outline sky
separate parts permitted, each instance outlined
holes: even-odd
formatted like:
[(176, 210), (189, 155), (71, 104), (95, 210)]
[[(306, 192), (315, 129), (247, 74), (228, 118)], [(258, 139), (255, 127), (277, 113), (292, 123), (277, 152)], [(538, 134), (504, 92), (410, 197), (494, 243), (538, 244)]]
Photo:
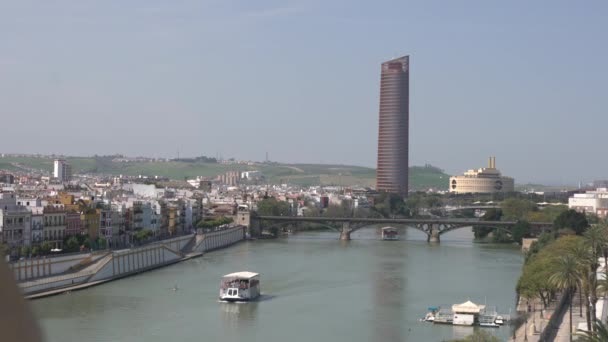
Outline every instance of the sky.
[(433, 164), (454, 175), (486, 164), (489, 156), (497, 157), (497, 168), (520, 183), (535, 182), (562, 184), (608, 178), (608, 160), (605, 156), (605, 132), (608, 125), (608, 43), (608, 1), (481, 1), (233, 0), (56, 0), (50, 1), (0, 0), (0, 152), (79, 155), (108, 154), (166, 157), (209, 155), (251, 160), (269, 160), (285, 162), (349, 164), (376, 167), (380, 63), (398, 56), (410, 54), (410, 165)]

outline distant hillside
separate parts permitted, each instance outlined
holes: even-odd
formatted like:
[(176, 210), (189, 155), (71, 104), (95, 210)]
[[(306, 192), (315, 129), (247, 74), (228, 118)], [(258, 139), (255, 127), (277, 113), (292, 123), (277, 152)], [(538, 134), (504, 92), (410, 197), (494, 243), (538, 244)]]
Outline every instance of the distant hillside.
[(449, 177), (442, 169), (429, 165), (423, 166), (414, 166), (410, 167), (409, 172), (410, 188), (413, 190), (426, 190), (430, 189), (443, 190), (448, 190)]
[[(252, 165), (207, 163), (198, 161), (173, 161), (165, 162), (161, 161), (151, 162), (134, 161), (126, 162), (115, 162), (112, 157), (67, 157), (66, 160), (71, 164), (74, 173), (90, 173), (112, 175), (127, 175), (131, 176), (144, 175), (152, 176), (157, 175), (179, 180), (186, 178), (193, 178), (197, 176), (212, 177), (228, 171), (260, 170), (270, 183), (288, 183), (306, 186), (311, 185), (370, 186), (375, 186), (375, 169), (357, 166), (314, 164), (260, 164)], [(439, 168), (428, 165), (426, 166), (414, 166), (410, 168), (410, 187), (414, 190), (426, 190), (430, 188), (441, 189), (447, 189), (449, 176)], [(11, 170), (18, 170), (22, 168), (32, 168), (52, 172), (53, 166), (53, 160), (49, 158), (23, 157), (6, 157), (0, 159), (0, 169)]]

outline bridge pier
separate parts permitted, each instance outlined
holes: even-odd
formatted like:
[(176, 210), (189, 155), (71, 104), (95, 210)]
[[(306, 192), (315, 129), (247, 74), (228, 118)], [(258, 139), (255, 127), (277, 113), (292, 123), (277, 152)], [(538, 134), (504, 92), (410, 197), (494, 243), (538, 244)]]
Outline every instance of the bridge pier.
[(438, 224), (431, 224), (430, 227), (427, 241), (430, 243), (440, 243), (440, 228)]
[(340, 231), (340, 240), (345, 241), (351, 240), (351, 237), (350, 237), (352, 230), (350, 227), (350, 223), (348, 222), (344, 222)]
[(253, 216), (251, 216), (249, 221), (249, 225), (247, 227), (247, 234), (248, 232), (250, 236), (260, 236), (261, 232), (261, 228), (260, 221), (257, 217)]

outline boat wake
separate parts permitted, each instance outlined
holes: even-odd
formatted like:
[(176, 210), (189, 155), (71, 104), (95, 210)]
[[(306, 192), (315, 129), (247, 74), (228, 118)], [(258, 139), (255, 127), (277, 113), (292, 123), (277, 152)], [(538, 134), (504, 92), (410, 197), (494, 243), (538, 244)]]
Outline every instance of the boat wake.
[(259, 294), (261, 295), (259, 296), (253, 300), (245, 301), (229, 301), (218, 299), (217, 301), (218, 303), (241, 304), (253, 303), (272, 300), (278, 296), (272, 295)]

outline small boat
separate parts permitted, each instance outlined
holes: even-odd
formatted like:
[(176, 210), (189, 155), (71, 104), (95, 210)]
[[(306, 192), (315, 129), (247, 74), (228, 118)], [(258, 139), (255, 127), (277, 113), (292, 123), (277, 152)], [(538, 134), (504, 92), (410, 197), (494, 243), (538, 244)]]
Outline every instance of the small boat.
[(499, 316), (496, 316), (494, 323), (498, 325), (502, 325), (504, 324), (504, 320), (503, 316), (497, 315)]
[(435, 316), (439, 310), (439, 308), (437, 307), (428, 307), (428, 311), (423, 320), (423, 321), (430, 322), (434, 322), (435, 318)]
[(222, 278), (220, 286), (220, 292), (219, 296), (221, 301), (236, 302), (243, 302), (253, 300), (260, 295), (260, 287), (259, 274), (257, 273), (244, 271), (246, 272), (237, 272), (225, 275)]
[(396, 228), (392, 227), (385, 227), (381, 229), (382, 231), (382, 240), (393, 241), (395, 240), (399, 240), (399, 236), (398, 231)]
[(434, 316), (433, 324), (453, 324), (453, 317), (454, 315), (452, 311), (448, 309), (439, 309), (437, 313)]
[(484, 313), (479, 315), (478, 320), (480, 326), (489, 327), (499, 327), (499, 326), (496, 322), (497, 317), (495, 313)]

